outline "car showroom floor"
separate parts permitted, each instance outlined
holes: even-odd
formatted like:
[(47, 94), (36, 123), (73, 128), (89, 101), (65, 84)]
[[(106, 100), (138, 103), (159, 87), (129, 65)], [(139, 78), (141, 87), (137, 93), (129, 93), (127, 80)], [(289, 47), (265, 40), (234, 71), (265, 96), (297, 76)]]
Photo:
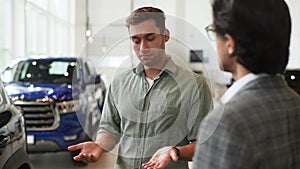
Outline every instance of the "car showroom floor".
[(95, 163), (90, 164), (86, 165), (83, 165), (79, 163), (74, 163), (71, 156), (69, 152), (57, 152), (51, 153), (53, 152), (49, 153), (39, 153), (29, 154), (30, 161), (32, 162), (34, 169), (85, 169), (113, 169), (113, 165), (115, 160), (115, 155), (111, 153), (106, 153)]
[[(112, 153), (105, 153), (96, 163), (86, 164), (88, 165), (83, 165), (79, 163), (74, 163), (69, 152), (55, 152), (53, 153), (39, 153), (29, 154), (30, 161), (32, 162), (34, 168), (33, 169), (81, 169), (113, 169), (113, 166), (116, 159), (116, 155)], [(192, 164), (190, 161), (189, 166), (189, 168), (192, 169)]]

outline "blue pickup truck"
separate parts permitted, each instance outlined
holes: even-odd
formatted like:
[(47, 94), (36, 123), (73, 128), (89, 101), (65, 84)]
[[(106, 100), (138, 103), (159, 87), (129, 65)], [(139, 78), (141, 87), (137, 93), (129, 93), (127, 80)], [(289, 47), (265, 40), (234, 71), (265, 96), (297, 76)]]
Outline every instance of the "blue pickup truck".
[(29, 58), (21, 59), (11, 66), (7, 67), (1, 74), (1, 78), (4, 82), (5, 88), (11, 101), (23, 114), (25, 120), (27, 135), (28, 152), (40, 152), (65, 150), (70, 145), (82, 142), (90, 139), (94, 139), (97, 132), (98, 126), (101, 116), (102, 106), (104, 101), (106, 90), (104, 83), (100, 76), (90, 62), (82, 58), (70, 57), (52, 57), (40, 58)]

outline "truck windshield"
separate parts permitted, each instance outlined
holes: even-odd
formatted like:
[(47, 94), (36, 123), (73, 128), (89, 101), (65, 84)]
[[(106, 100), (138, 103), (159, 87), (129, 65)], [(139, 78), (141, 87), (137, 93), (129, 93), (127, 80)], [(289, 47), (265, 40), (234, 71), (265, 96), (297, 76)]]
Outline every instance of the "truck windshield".
[(21, 61), (13, 67), (6, 69), (2, 74), (2, 80), (7, 83), (12, 82), (22, 82), (37, 83), (54, 84), (73, 83), (77, 83), (79, 79), (79, 73), (77, 69), (77, 62), (64, 61), (42, 60), (30, 60), (28, 61)]

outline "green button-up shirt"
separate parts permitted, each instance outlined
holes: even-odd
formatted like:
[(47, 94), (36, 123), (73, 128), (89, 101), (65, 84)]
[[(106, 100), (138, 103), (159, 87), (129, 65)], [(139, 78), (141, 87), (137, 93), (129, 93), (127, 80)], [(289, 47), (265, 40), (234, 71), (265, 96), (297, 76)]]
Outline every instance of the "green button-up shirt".
[[(119, 145), (117, 161), (115, 167), (117, 169), (124, 169), (143, 168), (142, 164), (148, 161), (157, 150), (165, 146), (179, 146), (186, 145), (196, 140), (199, 126), (202, 119), (208, 112), (212, 106), (212, 97), (208, 86), (204, 77), (182, 68), (177, 65), (169, 58), (167, 63), (164, 68), (154, 80), (154, 84), (150, 87), (145, 77), (143, 64), (139, 64), (135, 69), (123, 72), (115, 77), (109, 87), (108, 95), (104, 107), (99, 132), (103, 132), (111, 134)], [(166, 169), (187, 169), (189, 164), (185, 161), (181, 161), (175, 162), (171, 161)]]

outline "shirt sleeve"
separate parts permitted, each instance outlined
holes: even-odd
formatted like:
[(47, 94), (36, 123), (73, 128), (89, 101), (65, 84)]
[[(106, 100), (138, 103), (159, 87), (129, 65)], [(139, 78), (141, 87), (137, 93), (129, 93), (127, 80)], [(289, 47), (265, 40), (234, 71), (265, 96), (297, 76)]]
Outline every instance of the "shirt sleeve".
[(188, 136), (188, 140), (193, 141), (195, 141), (197, 139), (198, 131), (200, 127), (201, 122), (203, 119), (213, 107), (213, 103), (212, 98), (211, 91), (205, 79), (205, 78), (202, 77), (197, 79), (198, 89), (198, 96), (195, 96), (196, 98), (192, 104), (191, 107), (190, 111), (189, 109), (188, 127), (190, 129), (187, 138)]
[(112, 96), (112, 88), (110, 85), (107, 96), (105, 100), (103, 111), (101, 118), (100, 124), (99, 128), (98, 133), (104, 132), (105, 133), (111, 134), (114, 138), (116, 142), (119, 142), (121, 135), (120, 127), (121, 119), (118, 112), (117, 108), (116, 108), (114, 100)]

